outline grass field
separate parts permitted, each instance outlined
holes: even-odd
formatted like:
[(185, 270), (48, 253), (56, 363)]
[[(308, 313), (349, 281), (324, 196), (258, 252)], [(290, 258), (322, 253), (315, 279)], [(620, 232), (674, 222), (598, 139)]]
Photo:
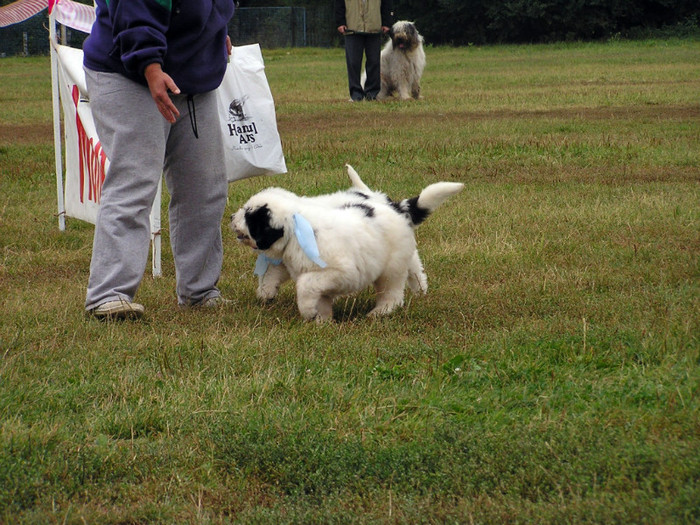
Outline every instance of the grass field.
[(263, 51), (290, 174), (231, 184), (228, 215), (258, 189), (274, 184), (311, 195), (346, 187), (343, 163), (351, 162), (369, 185), (397, 198), (416, 195), (423, 186), (438, 180), (462, 181), (466, 187), (416, 231), (431, 290), (385, 319), (367, 319), (374, 300), (369, 291), (335, 304), (335, 323), (320, 325), (301, 321), (291, 286), (270, 306), (255, 301), (254, 255), (224, 227), (225, 259), (220, 289), (235, 303), (217, 311), (182, 311), (176, 307), (173, 266), (165, 231), (162, 279), (146, 277), (136, 299), (148, 309), (142, 322), (109, 324), (83, 316), (93, 226), (69, 218), (65, 233), (57, 229), (48, 57), (0, 59), (0, 523), (272, 523), (617, 523), (680, 524), (700, 522), (700, 42), (694, 40), (653, 41), (506, 47), (428, 48), (422, 101), (347, 104), (343, 50), (300, 49)]

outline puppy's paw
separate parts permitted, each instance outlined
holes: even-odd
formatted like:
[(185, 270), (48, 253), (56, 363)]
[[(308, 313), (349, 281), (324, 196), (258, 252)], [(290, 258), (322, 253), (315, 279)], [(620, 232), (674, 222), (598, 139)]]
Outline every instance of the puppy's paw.
[(319, 314), (317, 314), (314, 318), (313, 320), (318, 324), (323, 324), (334, 321), (332, 316), (323, 316)]
[(412, 292), (419, 295), (423, 295), (427, 294), (428, 288), (427, 275), (423, 272), (419, 273), (409, 272), (407, 283)]
[(265, 303), (272, 302), (276, 297), (278, 293), (278, 287), (271, 287), (259, 286), (256, 291), (256, 295), (259, 300)]
[(402, 306), (399, 304), (381, 304), (383, 305), (378, 305), (372, 310), (368, 313), (368, 317), (377, 317), (387, 315), (393, 312), (397, 307)]
[(264, 274), (259, 276), (258, 285), (256, 292), (256, 296), (263, 302), (269, 302), (276, 298), (281, 286), (290, 279), (290, 276), (285, 265), (283, 264), (275, 264), (269, 266)]
[(313, 320), (320, 324), (328, 321), (332, 321), (333, 317), (333, 312), (332, 308), (333, 302), (333, 298), (325, 295), (319, 296), (308, 295), (298, 300), (299, 312), (305, 320)]
[(322, 324), (333, 320), (332, 312), (310, 311), (300, 311), (302, 316), (305, 321), (313, 321), (318, 324)]

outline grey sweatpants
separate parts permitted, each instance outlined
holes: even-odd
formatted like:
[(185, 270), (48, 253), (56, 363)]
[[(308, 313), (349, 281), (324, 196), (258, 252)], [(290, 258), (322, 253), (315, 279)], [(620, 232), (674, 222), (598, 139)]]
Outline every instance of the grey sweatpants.
[(171, 96), (180, 113), (177, 123), (171, 125), (159, 113), (147, 87), (138, 84), (118, 74), (98, 72), (85, 69), (91, 107), (98, 135), (110, 162), (103, 186), (95, 230), (89, 280), (85, 305), (88, 311), (105, 302), (120, 299), (133, 300), (146, 268), (150, 242), (149, 215), (160, 179), (163, 174), (171, 198), (169, 208), (170, 242), (176, 269), (176, 291), (179, 304), (193, 304), (221, 293), (216, 287), (221, 271), (223, 256), (221, 226), (228, 191), (215, 92), (194, 95), (194, 116), (199, 138), (195, 137), (185, 95)]

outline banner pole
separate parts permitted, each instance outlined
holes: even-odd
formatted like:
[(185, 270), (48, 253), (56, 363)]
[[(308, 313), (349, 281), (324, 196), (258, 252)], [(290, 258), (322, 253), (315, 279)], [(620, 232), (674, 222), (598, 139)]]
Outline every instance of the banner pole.
[(56, 41), (56, 30), (55, 9), (49, 16), (49, 29), (50, 47), (52, 90), (53, 118), (54, 148), (57, 194), (58, 222), (60, 232), (65, 230), (65, 207), (63, 181), (62, 148), (60, 119), (61, 117), (59, 96), (58, 75), (58, 59), (55, 47)]
[(162, 186), (162, 177), (158, 184), (157, 192), (153, 204), (150, 216), (152, 251), (152, 273), (153, 277), (159, 277), (162, 275), (161, 258), (161, 216)]

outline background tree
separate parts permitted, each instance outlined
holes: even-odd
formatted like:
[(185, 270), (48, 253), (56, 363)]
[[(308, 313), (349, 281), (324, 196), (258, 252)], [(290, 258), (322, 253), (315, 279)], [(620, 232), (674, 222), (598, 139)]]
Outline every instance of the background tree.
[[(671, 31), (699, 34), (700, 4), (697, 0), (394, 0), (394, 8), (397, 19), (406, 19), (415, 21), (428, 43), (460, 45), (495, 43), (529, 43), (574, 40), (593, 40), (619, 35), (633, 37), (660, 30), (665, 27), (672, 27)], [(331, 7), (334, 0), (306, 0), (302, 2), (291, 0), (240, 0), (240, 7), (286, 6)]]

